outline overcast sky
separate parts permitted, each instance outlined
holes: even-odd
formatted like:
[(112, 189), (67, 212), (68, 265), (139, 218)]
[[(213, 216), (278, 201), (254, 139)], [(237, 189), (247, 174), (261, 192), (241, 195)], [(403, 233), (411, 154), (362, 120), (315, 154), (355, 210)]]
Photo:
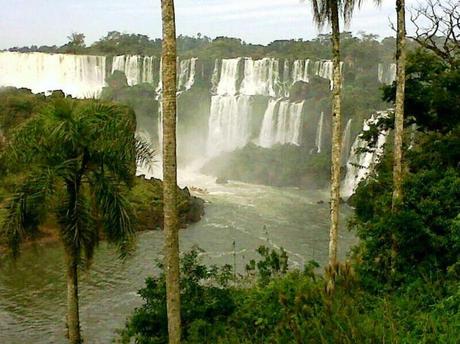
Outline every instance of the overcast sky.
[[(91, 43), (111, 31), (146, 34), (152, 37), (161, 37), (160, 0), (0, 0), (0, 49), (16, 46), (65, 44), (67, 35), (73, 32), (83, 32), (87, 38), (87, 43)], [(310, 4), (298, 0), (176, 0), (177, 34), (194, 35), (199, 32), (214, 38), (222, 35), (241, 38), (247, 42), (265, 44), (274, 40), (298, 38), (309, 39), (317, 35), (318, 31), (312, 23)], [(356, 11), (350, 30), (354, 32), (364, 31), (377, 34), (381, 37), (392, 35), (389, 23), (391, 19), (394, 23), (394, 0), (383, 0), (381, 7), (376, 7), (372, 0), (365, 0), (362, 8)], [(417, 0), (406, 0), (408, 6), (416, 4)]]

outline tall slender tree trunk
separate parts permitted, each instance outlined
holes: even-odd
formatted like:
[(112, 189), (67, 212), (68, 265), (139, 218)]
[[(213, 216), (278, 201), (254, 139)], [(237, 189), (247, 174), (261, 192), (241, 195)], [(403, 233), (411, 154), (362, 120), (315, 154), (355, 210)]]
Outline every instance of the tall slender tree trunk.
[[(405, 0), (396, 0), (397, 24), (396, 55), (397, 70), (395, 111), (394, 148), (393, 175), (393, 185), (392, 206), (392, 210), (395, 211), (402, 200), (403, 195), (402, 186), (403, 173), (402, 164), (403, 146), (404, 115), (405, 81), (406, 53), (405, 49), (406, 41), (405, 16)], [(396, 238), (392, 234), (392, 250), (391, 254), (392, 260), (392, 270), (394, 273), (394, 263), (397, 253), (397, 245)]]
[(78, 267), (76, 255), (73, 249), (66, 249), (67, 280), (67, 321), (69, 344), (80, 344), (81, 342), (79, 315), (78, 283)]
[(162, 52), (162, 93), (163, 131), (163, 180), (164, 223), (165, 241), (165, 258), (168, 326), (169, 344), (175, 344), (180, 343), (181, 335), (180, 301), (180, 278), (179, 255), (177, 199), (176, 193), (177, 189), (176, 132), (176, 40), (175, 23), (174, 0), (161, 0), (162, 10), (163, 39)]
[(394, 209), (402, 199), (402, 155), (403, 133), (404, 109), (405, 87), (405, 74), (406, 56), (405, 47), (406, 43), (405, 20), (405, 0), (396, 0), (397, 22), (396, 58), (397, 68), (397, 85), (396, 92), (395, 115), (394, 146), (393, 180), (393, 192), (392, 205)]
[(335, 265), (337, 261), (337, 244), (339, 220), (340, 193), (341, 147), (341, 89), (342, 83), (340, 63), (340, 39), (339, 16), (337, 1), (331, 1), (332, 47), (333, 57), (333, 82), (332, 117), (332, 146), (331, 169), (331, 181), (330, 224), (329, 259), (329, 265)]

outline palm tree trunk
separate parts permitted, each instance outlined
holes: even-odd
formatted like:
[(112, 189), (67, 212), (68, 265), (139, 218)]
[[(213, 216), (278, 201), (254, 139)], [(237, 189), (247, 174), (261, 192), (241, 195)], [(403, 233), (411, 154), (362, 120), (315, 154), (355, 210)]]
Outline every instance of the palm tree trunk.
[(174, 0), (161, 0), (162, 10), (163, 39), (162, 54), (162, 87), (163, 139), (163, 180), (164, 223), (165, 241), (165, 258), (168, 326), (169, 344), (175, 344), (180, 343), (181, 333), (180, 302), (180, 276), (179, 257), (178, 224), (176, 188), (177, 188), (176, 143), (176, 40), (175, 23)]
[[(393, 185), (392, 206), (392, 210), (395, 211), (401, 201), (403, 196), (402, 187), (402, 154), (403, 156), (402, 147), (403, 143), (404, 117), (405, 80), (405, 68), (406, 64), (405, 39), (406, 34), (405, 23), (405, 0), (396, 0), (397, 22), (396, 58), (397, 68), (397, 77), (395, 109), (394, 150), (393, 173)], [(394, 272), (394, 263), (397, 253), (397, 243), (393, 234), (392, 236), (392, 250), (391, 254), (392, 258), (392, 269)]]
[(330, 217), (331, 221), (330, 226), (329, 257), (329, 265), (335, 265), (337, 261), (337, 245), (339, 218), (340, 195), (341, 143), (341, 83), (342, 85), (340, 62), (340, 35), (338, 5), (336, 0), (331, 2), (332, 46), (333, 54), (333, 82), (332, 117), (332, 146), (331, 169), (331, 190)]
[(395, 121), (394, 144), (393, 182), (393, 192), (392, 205), (394, 209), (400, 201), (402, 197), (402, 154), (403, 132), (404, 110), (405, 86), (405, 67), (406, 63), (405, 42), (405, 7), (404, 0), (396, 0), (397, 20), (397, 31), (396, 52), (397, 74), (396, 102), (395, 107)]
[(80, 344), (81, 342), (79, 315), (78, 285), (78, 266), (77, 262), (76, 255), (72, 250), (66, 249), (67, 278), (67, 322), (69, 343), (74, 344)]

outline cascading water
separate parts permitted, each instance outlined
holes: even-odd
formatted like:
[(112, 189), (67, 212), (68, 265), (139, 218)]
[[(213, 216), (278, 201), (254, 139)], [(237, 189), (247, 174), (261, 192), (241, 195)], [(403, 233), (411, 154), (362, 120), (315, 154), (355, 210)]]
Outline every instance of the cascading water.
[[(333, 62), (329, 60), (325, 60), (323, 61), (316, 61), (314, 66), (315, 74), (315, 75), (325, 79), (328, 79), (330, 82), (330, 88), (332, 91), (333, 85)], [(343, 62), (340, 63), (340, 69), (342, 73), (343, 66)]]
[(214, 156), (223, 151), (230, 151), (242, 147), (248, 143), (250, 136), (250, 120), (252, 97), (243, 95), (237, 96), (217, 95), (212, 97), (211, 102), (211, 107), (209, 121), (209, 128), (207, 148), (207, 155)]
[(236, 58), (234, 59), (223, 59), (221, 62), (221, 73), (219, 81), (216, 92), (219, 95), (237, 95), (238, 87), (237, 83), (239, 78), (238, 76), (239, 70), (239, 65), (242, 59), (240, 58)]
[(61, 90), (66, 94), (79, 98), (86, 98), (97, 97), (100, 93), (105, 84), (106, 71), (106, 58), (102, 56), (59, 54), (31, 53), (0, 52), (0, 86), (11, 86), (20, 88), (23, 87), (31, 89), (35, 93), (46, 92), (56, 90)]
[(189, 70), (189, 74), (187, 80), (185, 84), (185, 89), (189, 91), (194, 84), (195, 83), (196, 67), (197, 58), (191, 58), (189, 63), (190, 67)]
[(112, 63), (112, 73), (117, 70), (123, 72), (126, 76), (128, 85), (131, 86), (139, 84), (141, 79), (140, 56), (130, 55), (125, 56), (123, 55), (121, 56), (115, 56)]
[(300, 138), (302, 118), (302, 114), (304, 103), (305, 102), (293, 103), (288, 100), (278, 99), (277, 100), (271, 99), (265, 112), (259, 137), (258, 144), (263, 147), (269, 148), (278, 143), (281, 144), (289, 144), (300, 145)]
[(153, 83), (154, 81), (154, 74), (158, 73), (159, 74), (160, 69), (157, 69), (157, 58), (152, 56), (152, 57), (145, 56), (143, 59), (142, 65), (141, 82), (144, 83)]
[(246, 95), (261, 95), (275, 97), (279, 94), (278, 87), (280, 82), (279, 75), (279, 62), (277, 59), (269, 58), (264, 58), (260, 60), (254, 60), (247, 58), (244, 61), (244, 74), (240, 89), (240, 93)]
[(321, 113), (317, 127), (315, 143), (316, 149), (317, 149), (317, 153), (321, 153), (322, 144), (323, 140), (323, 136), (324, 120), (324, 112), (321, 112)]
[[(270, 97), (260, 128), (258, 142), (261, 146), (268, 147), (277, 143), (284, 144), (300, 144), (303, 102), (288, 101), (290, 88), (296, 81), (309, 82), (312, 74), (332, 81), (332, 61), (318, 61), (314, 63), (307, 59), (294, 61), (266, 58), (255, 60), (248, 58), (234, 58), (232, 59), (216, 60), (211, 80), (210, 93), (214, 95), (210, 106), (208, 142), (208, 153), (215, 154), (224, 150), (228, 151), (242, 146), (254, 138), (249, 134), (254, 132), (252, 114), (252, 105), (256, 96)], [(30, 87), (34, 92), (62, 89), (65, 93), (78, 97), (96, 97), (105, 85), (106, 57), (96, 56), (29, 53), (30, 54), (0, 52), (0, 86)], [(147, 56), (126, 55), (113, 57), (111, 72), (118, 70), (125, 73), (129, 86), (141, 83), (159, 83), (156, 89), (157, 100), (161, 100), (161, 59)], [(178, 92), (190, 90), (194, 84), (196, 78), (197, 58), (178, 60)], [(315, 135), (316, 151), (321, 152), (324, 133), (324, 115), (321, 115), (316, 131), (309, 135)], [(223, 138), (218, 138), (216, 133), (223, 133)]]
[(342, 148), (341, 161), (343, 167), (347, 164), (349, 158), (351, 142), (351, 127), (352, 119), (348, 119), (347, 123), (343, 132), (342, 139)]
[(258, 145), (262, 147), (269, 148), (275, 144), (276, 130), (276, 113), (278, 113), (279, 108), (279, 104), (282, 99), (270, 99), (262, 121), (261, 132), (260, 132)]
[(283, 71), (283, 83), (289, 83), (291, 79), (290, 76), (290, 64), (289, 60), (286, 59), (284, 62)]
[(221, 60), (217, 59), (215, 59), (214, 67), (213, 72), (211, 78), (211, 94), (215, 94), (217, 92), (217, 88), (218, 88), (220, 72)]
[[(384, 152), (384, 146), (389, 132), (385, 130), (380, 132), (378, 135), (377, 141), (374, 148), (369, 149), (367, 141), (363, 139), (361, 134), (356, 138), (352, 146), (349, 159), (347, 163), (347, 170), (345, 178), (342, 184), (341, 193), (342, 197), (347, 198), (352, 195), (361, 181), (369, 176), (374, 167), (379, 161)], [(363, 132), (370, 131), (370, 126), (376, 124), (380, 118), (388, 116), (388, 112), (380, 112), (375, 115), (372, 115), (370, 119), (364, 121), (363, 128)]]
[(396, 65), (395, 63), (387, 64), (379, 63), (378, 66), (378, 81), (381, 83), (388, 85), (392, 84), (395, 81), (396, 77)]
[(177, 90), (190, 90), (193, 85), (195, 81), (196, 65), (197, 58), (193, 58), (189, 59), (181, 60), (179, 64), (178, 73), (178, 77)]
[(294, 61), (293, 65), (292, 76), (292, 83), (299, 81), (309, 82), (309, 68), (310, 60), (308, 59), (306, 60), (298, 60)]

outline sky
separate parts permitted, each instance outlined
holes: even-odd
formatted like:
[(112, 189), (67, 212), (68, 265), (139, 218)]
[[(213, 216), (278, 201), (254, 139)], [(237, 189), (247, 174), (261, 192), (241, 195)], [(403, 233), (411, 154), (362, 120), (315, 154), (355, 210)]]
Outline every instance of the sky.
[[(153, 38), (161, 37), (161, 23), (160, 0), (0, 0), (0, 49), (16, 46), (45, 45), (61, 45), (67, 43), (67, 37), (73, 32), (85, 33), (87, 45), (104, 36), (110, 31), (145, 34)], [(192, 35), (199, 33), (212, 37), (223, 36), (238, 37), (249, 43), (258, 43), (265, 44), (278, 39), (311, 39), (319, 33), (312, 20), (310, 3), (299, 0), (175, 0), (177, 34)], [(357, 33), (361, 31), (377, 34), (382, 38), (393, 34), (389, 21), (395, 22), (395, 0), (383, 0), (381, 6), (377, 7), (372, 0), (365, 0), (361, 9), (356, 10), (351, 25), (347, 30)], [(406, 0), (407, 7), (415, 5), (418, 0)]]

